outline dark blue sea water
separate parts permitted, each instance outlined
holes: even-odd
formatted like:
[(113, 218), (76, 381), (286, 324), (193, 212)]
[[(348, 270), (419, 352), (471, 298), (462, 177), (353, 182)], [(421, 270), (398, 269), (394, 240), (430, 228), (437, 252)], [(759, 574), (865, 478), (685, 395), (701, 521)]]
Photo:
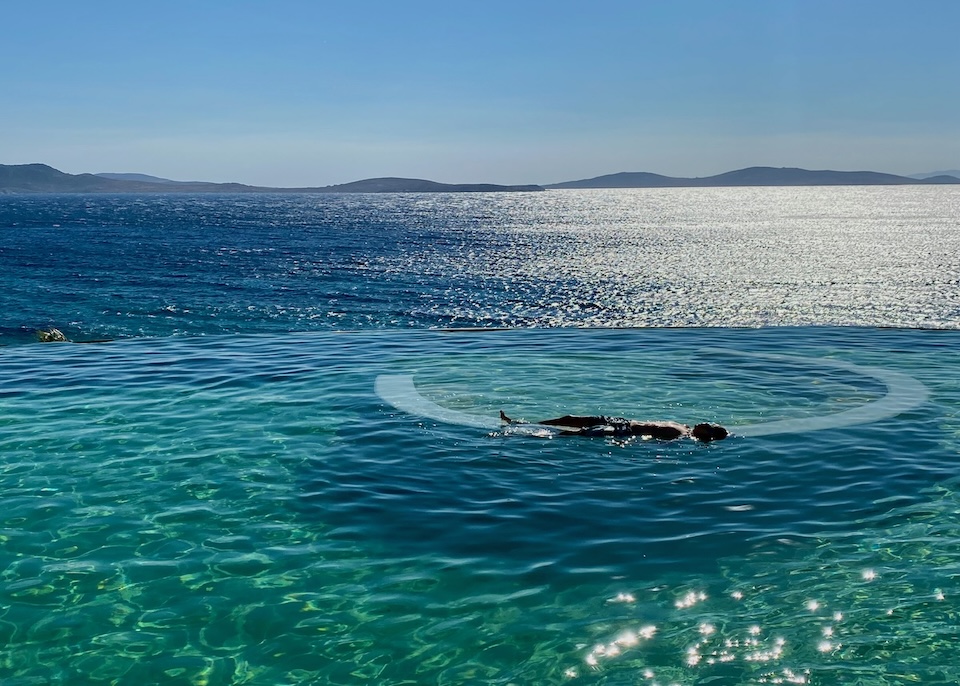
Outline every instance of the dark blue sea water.
[[(931, 188), (699, 189), (499, 195), (277, 196), (16, 196), (0, 198), (0, 467), (5, 497), (0, 517), (0, 675), (4, 683), (339, 684), (571, 684), (955, 683), (960, 677), (955, 618), (960, 609), (960, 503), (954, 478), (960, 454), (960, 294), (960, 192)], [(571, 412), (724, 423), (734, 434), (712, 444), (558, 436), (496, 422), (499, 409), (530, 421)], [(36, 342), (35, 331), (54, 326), (85, 345)]]

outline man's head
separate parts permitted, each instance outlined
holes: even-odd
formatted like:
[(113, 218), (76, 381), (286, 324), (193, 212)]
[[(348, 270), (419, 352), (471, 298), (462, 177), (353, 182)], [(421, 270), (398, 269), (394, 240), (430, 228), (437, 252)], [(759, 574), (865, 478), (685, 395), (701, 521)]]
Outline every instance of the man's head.
[(717, 424), (701, 423), (694, 426), (691, 433), (694, 438), (703, 442), (709, 442), (726, 438), (729, 434), (725, 428)]

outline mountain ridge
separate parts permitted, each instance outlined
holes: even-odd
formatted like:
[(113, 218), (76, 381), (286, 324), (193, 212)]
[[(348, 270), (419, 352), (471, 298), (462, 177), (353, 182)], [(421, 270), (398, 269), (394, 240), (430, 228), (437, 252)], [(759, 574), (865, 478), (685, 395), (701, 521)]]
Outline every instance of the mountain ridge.
[(672, 177), (646, 172), (623, 172), (573, 181), (544, 185), (548, 189), (631, 188), (793, 186), (886, 185), (919, 185), (960, 184), (960, 178), (940, 175), (920, 179), (898, 175), (867, 171), (808, 170), (789, 167), (749, 167), (706, 177)]
[(68, 174), (42, 163), (19, 165), (0, 165), (0, 193), (269, 193), (349, 193), (458, 192), (527, 192), (542, 191), (543, 187), (536, 185), (450, 184), (418, 179), (391, 177), (368, 179), (330, 186), (293, 188), (254, 186), (236, 183), (190, 182), (174, 181), (148, 175), (127, 173)]
[(427, 180), (397, 177), (380, 177), (321, 187), (288, 188), (253, 186), (237, 183), (185, 182), (134, 173), (68, 174), (45, 164), (34, 163), (21, 165), (0, 165), (0, 193), (321, 193), (533, 192), (552, 189), (710, 187), (882, 185), (925, 185), (960, 184), (960, 177), (943, 174), (918, 178), (868, 171), (807, 170), (789, 167), (750, 167), (706, 177), (673, 177), (647, 172), (622, 172), (585, 179), (545, 185), (450, 184)]
[(907, 175), (911, 178), (918, 179), (925, 179), (940, 176), (950, 176), (960, 178), (960, 169), (953, 169), (951, 170), (946, 170), (913, 174)]
[(169, 184), (174, 183), (183, 183), (174, 180), (138, 173), (114, 173), (103, 172), (94, 174), (96, 176), (109, 179), (125, 181), (132, 181)]

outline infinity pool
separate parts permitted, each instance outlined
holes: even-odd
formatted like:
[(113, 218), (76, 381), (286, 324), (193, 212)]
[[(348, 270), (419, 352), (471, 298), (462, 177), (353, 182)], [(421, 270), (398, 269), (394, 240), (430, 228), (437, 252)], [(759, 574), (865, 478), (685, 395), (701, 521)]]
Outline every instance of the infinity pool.
[[(334, 684), (495, 683), (563, 684), (954, 683), (960, 676), (956, 622), (960, 606), (960, 501), (953, 481), (960, 443), (959, 332), (893, 329), (775, 328), (767, 329), (634, 329), (364, 332), (145, 339), (86, 345), (25, 345), (0, 350), (0, 468), (5, 497), (0, 519), (0, 636), (6, 648), (0, 666), (4, 683)], [(724, 424), (734, 431), (730, 440), (709, 444), (557, 436), (499, 426), (498, 410), (532, 420), (574, 412)]]

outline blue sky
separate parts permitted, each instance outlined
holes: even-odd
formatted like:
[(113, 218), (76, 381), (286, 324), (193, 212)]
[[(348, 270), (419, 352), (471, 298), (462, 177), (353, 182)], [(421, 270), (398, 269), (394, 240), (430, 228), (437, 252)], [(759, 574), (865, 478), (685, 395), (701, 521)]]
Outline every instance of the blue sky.
[(752, 165), (874, 170), (905, 174), (960, 167), (960, 5), (957, 0), (745, 0), (439, 1), (427, 0), (132, 2), (6, 2), (0, 15), (0, 163), (44, 162), (68, 172), (141, 172), (183, 180), (235, 181), (276, 186), (324, 185), (377, 176), (408, 176), (451, 182), (548, 183), (622, 171), (649, 171), (680, 176), (703, 176)]

